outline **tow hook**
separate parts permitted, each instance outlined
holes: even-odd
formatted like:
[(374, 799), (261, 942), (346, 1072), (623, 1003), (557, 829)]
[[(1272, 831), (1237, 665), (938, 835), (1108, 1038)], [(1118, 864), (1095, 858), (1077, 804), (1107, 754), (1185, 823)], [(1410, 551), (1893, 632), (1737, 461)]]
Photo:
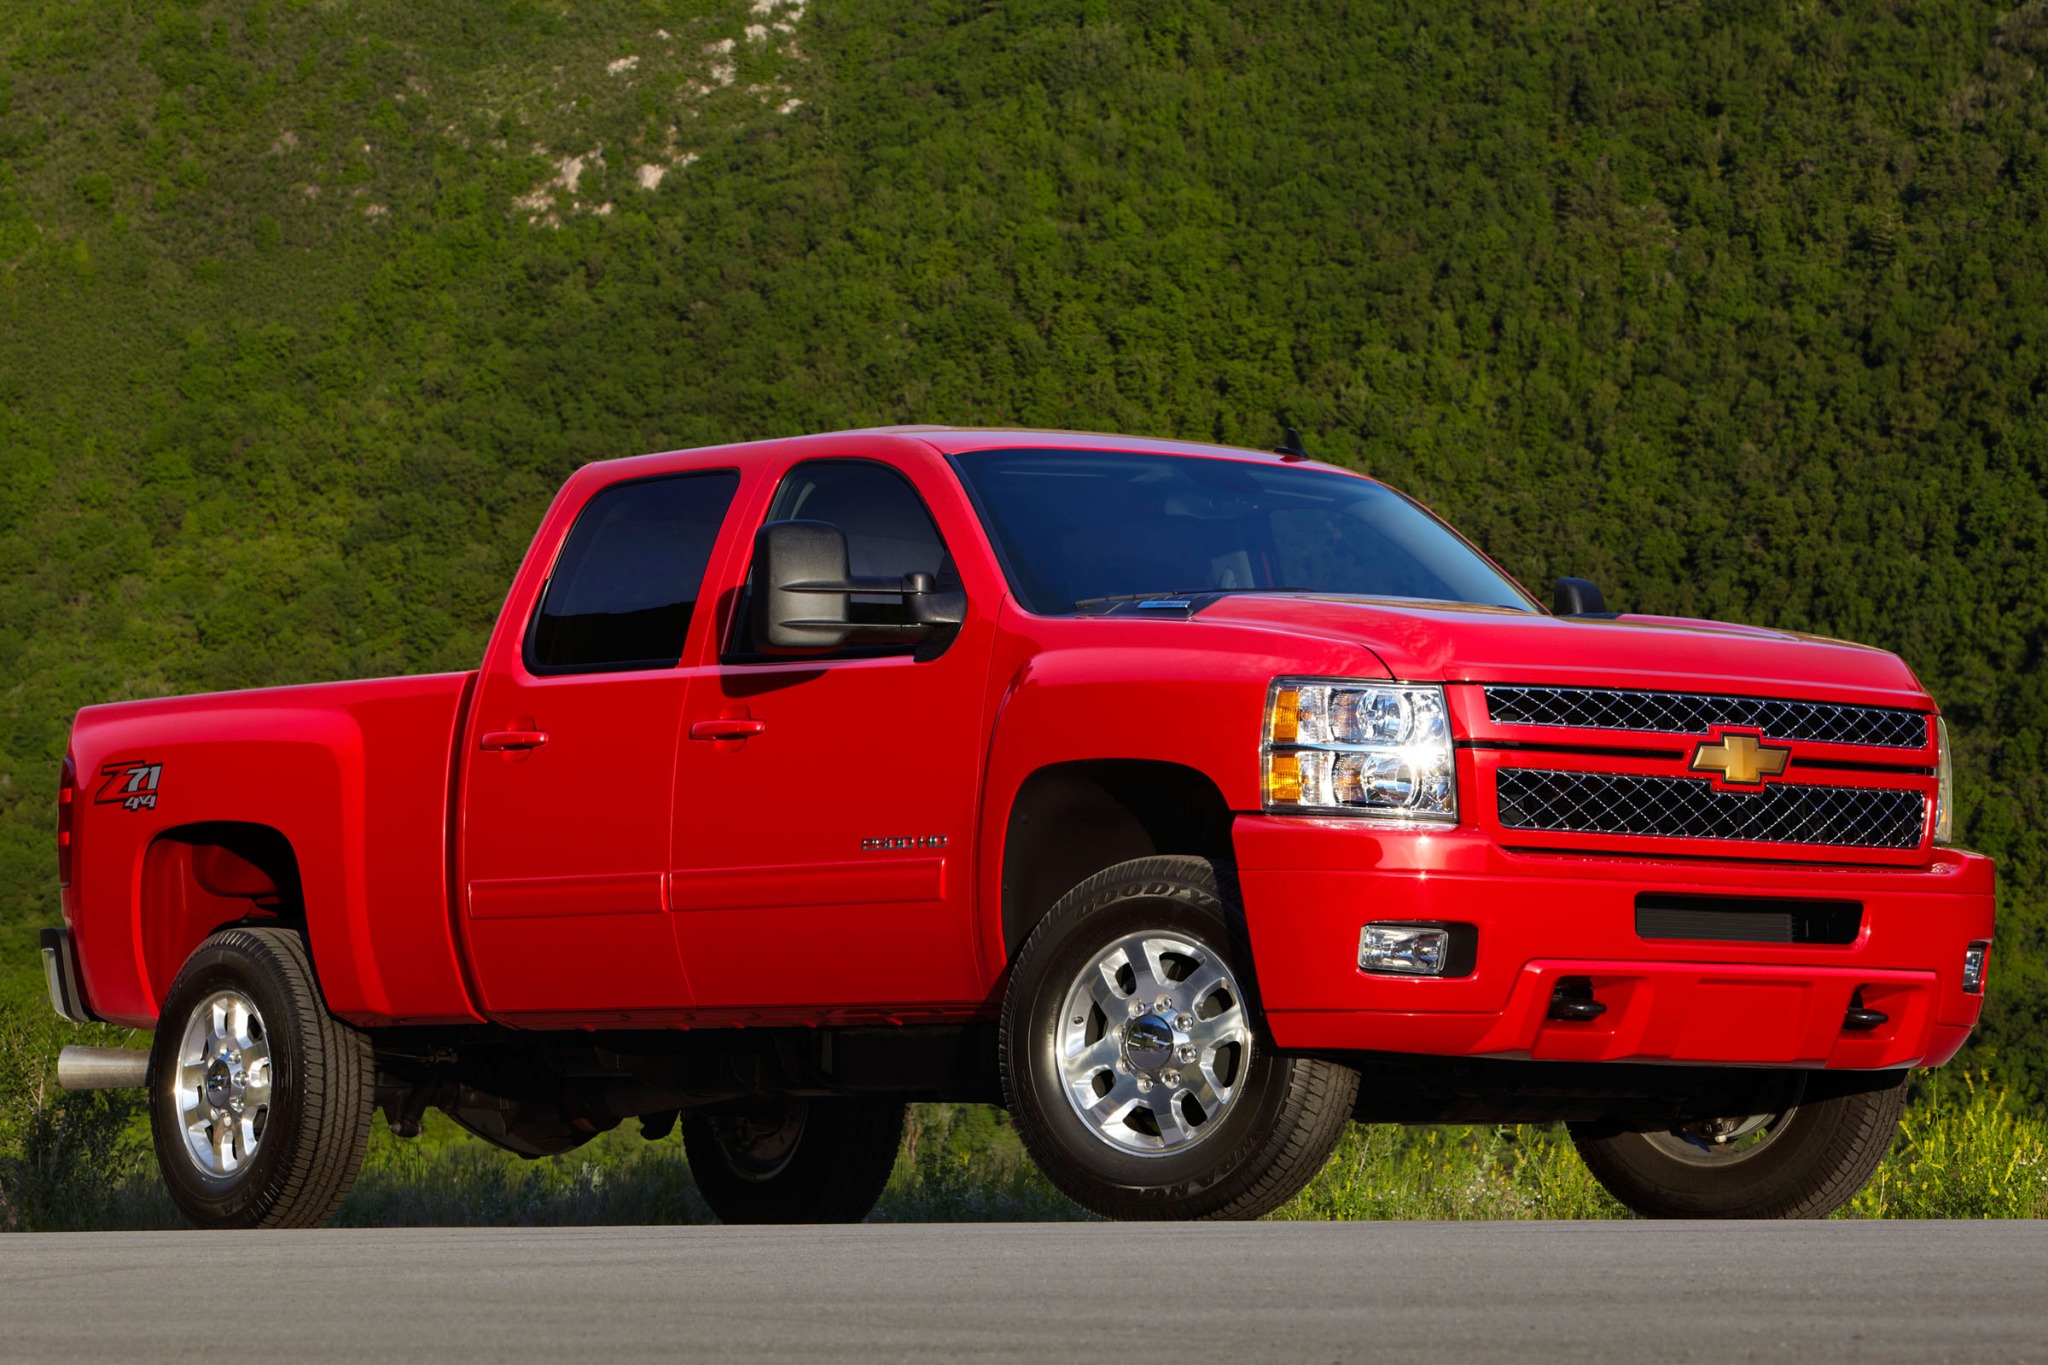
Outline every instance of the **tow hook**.
[(1607, 1006), (1594, 997), (1590, 979), (1582, 976), (1562, 978), (1555, 987), (1547, 1013), (1550, 1019), (1566, 1021), (1590, 1021), (1598, 1018), (1606, 1012)]
[(1845, 1031), (1863, 1032), (1873, 1030), (1887, 1022), (1889, 1016), (1881, 1011), (1865, 1007), (1860, 989), (1853, 994), (1845, 1016), (1843, 1027)]

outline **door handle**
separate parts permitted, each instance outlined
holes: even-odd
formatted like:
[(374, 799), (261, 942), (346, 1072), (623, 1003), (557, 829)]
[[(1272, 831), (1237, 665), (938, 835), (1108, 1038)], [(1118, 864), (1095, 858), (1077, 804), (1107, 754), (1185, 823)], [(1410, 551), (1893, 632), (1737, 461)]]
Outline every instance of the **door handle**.
[(692, 740), (741, 740), (764, 733), (767, 727), (763, 720), (744, 718), (721, 718), (696, 722), (691, 725), (689, 733)]
[(507, 730), (484, 733), (480, 739), (480, 749), (488, 751), (521, 751), (535, 749), (548, 743), (549, 736), (547, 732), (538, 730)]

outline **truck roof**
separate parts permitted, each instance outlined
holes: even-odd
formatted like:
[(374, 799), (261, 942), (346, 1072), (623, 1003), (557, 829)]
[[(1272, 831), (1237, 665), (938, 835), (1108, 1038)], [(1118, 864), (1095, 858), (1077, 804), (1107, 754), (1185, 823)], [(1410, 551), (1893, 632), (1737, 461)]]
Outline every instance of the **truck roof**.
[(844, 445), (850, 438), (913, 439), (945, 455), (992, 449), (1027, 448), (1159, 453), (1324, 468), (1354, 474), (1359, 472), (1324, 461), (1282, 455), (1276, 451), (1141, 436), (1014, 427), (962, 427), (939, 425), (898, 425), (855, 429), (672, 451), (593, 462), (582, 469), (610, 471), (615, 466), (713, 450), (733, 454), (796, 443)]

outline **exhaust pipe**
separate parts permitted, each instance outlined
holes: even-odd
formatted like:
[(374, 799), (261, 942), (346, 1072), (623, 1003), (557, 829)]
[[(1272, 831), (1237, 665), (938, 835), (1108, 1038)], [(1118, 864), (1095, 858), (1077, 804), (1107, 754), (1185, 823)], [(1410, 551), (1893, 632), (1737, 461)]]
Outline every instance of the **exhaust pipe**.
[(60, 1051), (57, 1064), (57, 1078), (60, 1088), (70, 1091), (129, 1089), (146, 1087), (148, 1080), (150, 1055), (147, 1051), (109, 1047), (67, 1046)]

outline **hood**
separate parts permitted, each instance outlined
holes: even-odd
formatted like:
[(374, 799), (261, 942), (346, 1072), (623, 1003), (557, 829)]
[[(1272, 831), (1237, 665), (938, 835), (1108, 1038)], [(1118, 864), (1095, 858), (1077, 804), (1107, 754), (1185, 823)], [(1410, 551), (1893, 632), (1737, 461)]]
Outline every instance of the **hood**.
[(1701, 691), (1916, 707), (1928, 704), (1926, 691), (1901, 659), (1883, 650), (1801, 633), (1683, 618), (1640, 616), (1562, 618), (1498, 608), (1285, 594), (1248, 594), (1222, 597), (1199, 612), (1196, 621), (1251, 625), (1364, 646), (1374, 652), (1394, 678), (1423, 681), (1554, 684)]

